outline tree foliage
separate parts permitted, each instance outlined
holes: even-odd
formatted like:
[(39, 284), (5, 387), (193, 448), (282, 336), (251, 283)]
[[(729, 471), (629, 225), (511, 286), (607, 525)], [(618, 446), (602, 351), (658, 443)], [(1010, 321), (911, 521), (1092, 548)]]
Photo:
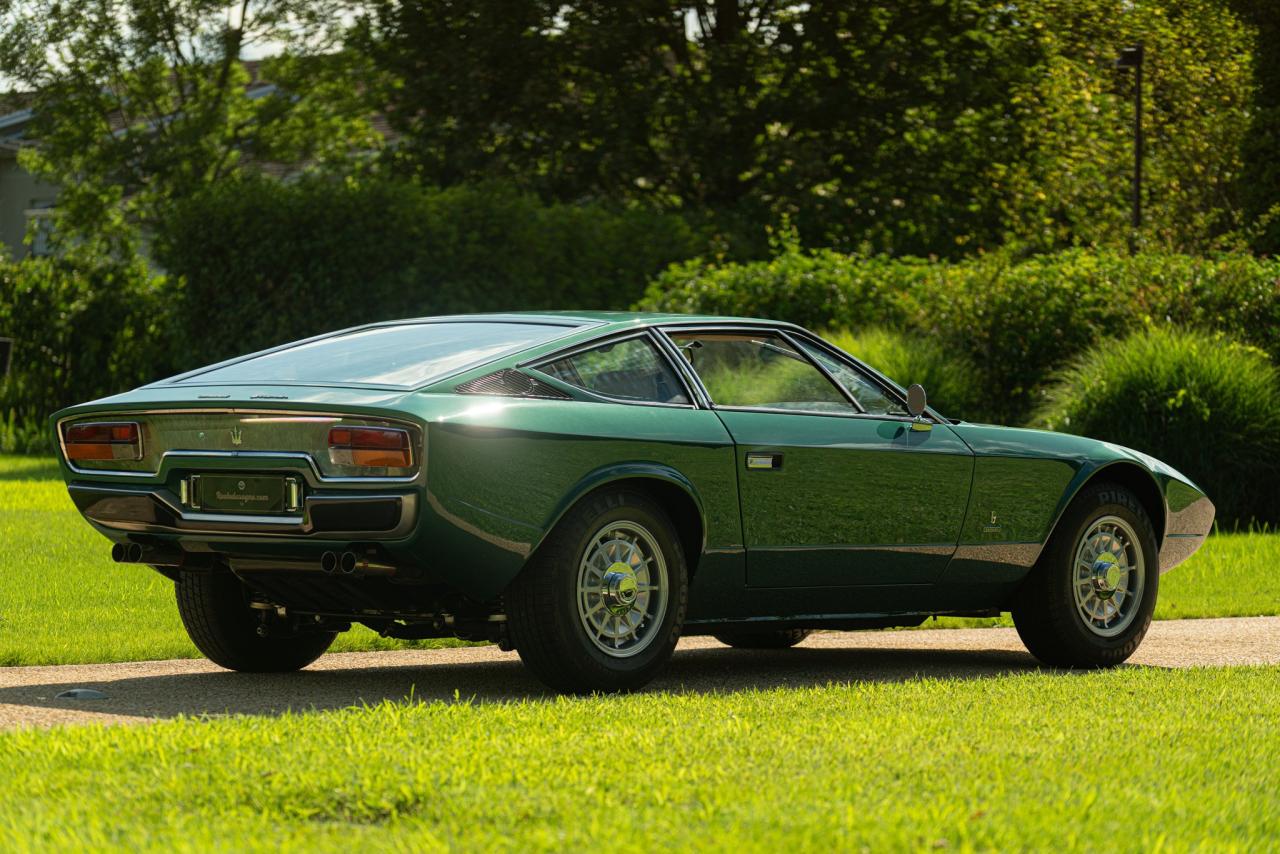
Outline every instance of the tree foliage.
[(1240, 177), (1240, 195), (1246, 222), (1252, 223), (1250, 236), (1254, 250), (1274, 255), (1280, 253), (1280, 11), (1273, 0), (1231, 0), (1231, 7), (1237, 10), (1242, 19), (1256, 29), (1253, 57), (1255, 95), (1250, 124), (1243, 146), (1244, 168)]
[[(322, 163), (373, 143), (350, 75), (359, 58), (334, 49), (341, 45), (343, 18), (354, 10), (347, 0), (26, 0), (0, 0), (0, 76), (31, 95), (35, 117), (31, 133), (40, 144), (21, 153), (25, 167), (60, 187), (58, 231), (78, 243), (128, 242), (135, 224), (156, 220), (170, 199), (182, 197), (243, 170), (251, 163)], [(253, 87), (243, 55), (254, 49), (270, 50), (275, 56), (260, 70), (277, 88)]]
[(351, 39), (383, 74), (374, 90), (405, 138), (394, 154), (398, 170), (443, 185), (501, 176), (553, 199), (620, 198), (702, 214), (739, 240), (749, 231), (747, 255), (763, 251), (762, 224), (791, 220), (811, 246), (955, 256), (1017, 240), (1037, 249), (1127, 243), (1133, 78), (1112, 66), (1118, 51), (1139, 41), (1147, 45), (1147, 222), (1141, 240), (1151, 248), (1208, 249), (1242, 226), (1242, 143), (1251, 123), (1253, 29), (1218, 0), (1042, 0), (1005, 4), (968, 0), (815, 0), (804, 5), (771, 0), (650, 0), (623, 4), (600, 0), (468, 0), (376, 0)]

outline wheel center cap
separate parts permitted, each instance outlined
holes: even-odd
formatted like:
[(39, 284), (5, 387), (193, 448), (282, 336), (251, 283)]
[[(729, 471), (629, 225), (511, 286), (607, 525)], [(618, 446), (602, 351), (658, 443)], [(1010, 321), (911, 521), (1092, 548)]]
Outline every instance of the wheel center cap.
[(1092, 580), (1095, 591), (1099, 597), (1104, 599), (1109, 598), (1115, 593), (1125, 573), (1118, 564), (1117, 558), (1111, 552), (1105, 552), (1097, 557), (1092, 568)]
[(614, 562), (605, 573), (603, 597), (607, 608), (615, 614), (622, 615), (630, 611), (638, 596), (638, 582), (634, 571), (631, 566), (623, 562)]

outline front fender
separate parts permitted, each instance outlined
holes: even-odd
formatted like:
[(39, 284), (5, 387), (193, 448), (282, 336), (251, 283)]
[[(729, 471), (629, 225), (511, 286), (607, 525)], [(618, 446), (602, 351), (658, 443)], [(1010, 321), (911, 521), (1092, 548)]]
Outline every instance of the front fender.
[(1034, 566), (1066, 510), (1084, 486), (1100, 477), (1112, 479), (1133, 490), (1149, 509), (1160, 546), (1162, 571), (1166, 571), (1196, 550), (1211, 526), (1213, 511), (1208, 499), (1184, 476), (1157, 459), (1121, 446), (1071, 434), (963, 423), (952, 428), (975, 450), (975, 477), (965, 527), (956, 555), (944, 576), (953, 583), (1016, 583)]
[(1157, 537), (1161, 575), (1186, 559), (1200, 547), (1212, 526), (1215, 510), (1207, 496), (1186, 477), (1157, 459), (1130, 449), (1106, 444), (1116, 454), (1116, 458), (1100, 461), (1088, 461), (1079, 469), (1062, 497), (1045, 541), (1053, 535), (1067, 508), (1085, 486), (1098, 479), (1111, 480), (1132, 490), (1148, 510)]

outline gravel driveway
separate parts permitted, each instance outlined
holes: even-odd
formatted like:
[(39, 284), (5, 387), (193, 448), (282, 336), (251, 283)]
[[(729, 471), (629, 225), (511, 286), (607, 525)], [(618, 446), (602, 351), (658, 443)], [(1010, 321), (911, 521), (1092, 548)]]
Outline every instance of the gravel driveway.
[[(455, 695), (474, 702), (547, 696), (545, 691), (523, 669), (514, 653), (502, 653), (492, 646), (438, 650), (331, 654), (299, 674), (255, 675), (228, 673), (203, 660), (177, 660), (111, 664), (0, 668), (0, 728), (67, 724), (139, 722), (187, 714), (275, 714), (288, 710), (331, 709), (410, 697), (451, 701)], [(685, 639), (665, 672), (652, 685), (651, 690), (703, 692), (821, 684), (854, 680), (897, 681), (923, 676), (970, 679), (1037, 669), (1012, 629), (972, 629), (817, 634), (793, 650), (769, 652), (731, 650), (708, 638)], [(1130, 664), (1157, 667), (1185, 667), (1280, 663), (1280, 616), (1156, 622)], [(109, 696), (98, 700), (56, 700), (56, 694), (74, 687), (96, 688)]]

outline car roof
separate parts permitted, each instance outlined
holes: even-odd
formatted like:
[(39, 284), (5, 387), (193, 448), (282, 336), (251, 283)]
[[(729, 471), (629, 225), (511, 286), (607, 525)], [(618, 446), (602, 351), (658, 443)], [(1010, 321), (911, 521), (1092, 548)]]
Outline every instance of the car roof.
[[(453, 323), (514, 323), (559, 325), (565, 327), (565, 333), (543, 342), (516, 348), (500, 357), (488, 359), (455, 372), (461, 374), (473, 368), (505, 360), (523, 359), (621, 332), (669, 323), (746, 323), (774, 326), (791, 325), (773, 321), (705, 315), (616, 311), (528, 311), (447, 315), (378, 321), (333, 331), (240, 356), (160, 380), (150, 385), (205, 384), (206, 375), (218, 370), (292, 349), (378, 328)], [(451, 374), (402, 387), (426, 387), (455, 374)], [(333, 385), (385, 387), (381, 384), (341, 382), (335, 381)], [(224, 378), (213, 384), (227, 383)]]
[(414, 318), (395, 321), (401, 323), (455, 321), (502, 320), (519, 320), (536, 321), (540, 319), (633, 327), (644, 325), (658, 325), (670, 323), (745, 323), (784, 326), (789, 323), (758, 318), (719, 315), (660, 312), (590, 310), (563, 310), (559, 311), (526, 311), (468, 314)]

